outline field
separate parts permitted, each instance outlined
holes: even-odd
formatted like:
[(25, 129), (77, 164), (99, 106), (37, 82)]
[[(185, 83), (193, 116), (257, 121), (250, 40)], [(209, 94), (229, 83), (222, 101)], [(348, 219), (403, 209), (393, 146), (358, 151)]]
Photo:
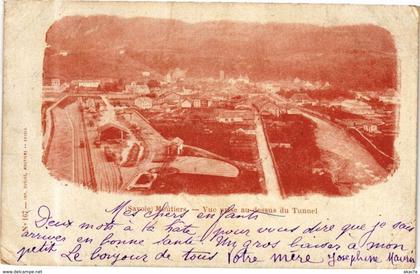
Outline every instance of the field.
[(152, 126), (168, 140), (178, 137), (182, 139), (187, 147), (185, 153), (193, 153), (188, 151), (188, 146), (193, 146), (210, 152), (218, 155), (223, 159), (240, 167), (240, 175), (236, 178), (219, 177), (200, 175), (193, 175), (177, 174), (157, 181), (158, 189), (153, 192), (187, 192), (193, 194), (220, 194), (243, 193), (260, 193), (265, 192), (263, 175), (260, 163), (258, 161), (259, 155), (255, 135), (248, 135), (236, 132), (240, 129), (251, 129), (256, 126), (251, 123), (225, 124), (212, 121), (213, 111), (209, 110), (202, 111), (198, 110), (177, 110), (171, 113), (154, 113), (144, 112), (142, 113), (150, 122)]

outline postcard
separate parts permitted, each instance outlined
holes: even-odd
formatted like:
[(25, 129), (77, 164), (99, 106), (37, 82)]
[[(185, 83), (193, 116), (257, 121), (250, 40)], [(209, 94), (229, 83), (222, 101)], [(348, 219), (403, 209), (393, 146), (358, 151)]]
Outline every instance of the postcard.
[(157, 266), (307, 268), (414, 268), (416, 264), (416, 196), (418, 69), (418, 9), (407, 6), (389, 6), (228, 3), (188, 3), (77, 1), (24, 1), (5, 2), (4, 77), (3, 105), (1, 255), (3, 262), (14, 265)]

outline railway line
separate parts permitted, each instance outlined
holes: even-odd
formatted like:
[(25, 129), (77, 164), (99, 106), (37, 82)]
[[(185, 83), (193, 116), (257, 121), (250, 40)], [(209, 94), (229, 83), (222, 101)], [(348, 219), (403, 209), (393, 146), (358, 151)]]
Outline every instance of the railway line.
[(96, 181), (93, 166), (87, 133), (86, 126), (84, 122), (83, 117), (80, 113), (78, 109), (77, 104), (69, 104), (65, 109), (67, 117), (70, 119), (70, 123), (72, 128), (73, 136), (72, 146), (73, 152), (72, 151), (73, 159), (73, 181), (81, 185), (86, 186), (96, 191), (97, 189)]

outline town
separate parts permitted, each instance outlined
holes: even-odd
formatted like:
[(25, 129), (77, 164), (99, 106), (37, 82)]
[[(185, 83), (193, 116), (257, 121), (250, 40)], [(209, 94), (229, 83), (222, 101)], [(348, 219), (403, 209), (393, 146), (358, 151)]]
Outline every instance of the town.
[(284, 197), (312, 193), (331, 195), (351, 195), (367, 185), (384, 181), (396, 168), (398, 158), (394, 150), (394, 142), (397, 134), (396, 121), (398, 109), (398, 95), (396, 89), (376, 90), (343, 90), (325, 81), (312, 81), (298, 78), (258, 81), (250, 79), (247, 74), (229, 75), (221, 69), (218, 74), (208, 78), (189, 76), (187, 69), (175, 68), (162, 75), (147, 71), (140, 71), (135, 79), (111, 79), (99, 77), (95, 79), (44, 79), (42, 113), (44, 164), (55, 178), (71, 181), (96, 191), (141, 193), (178, 193), (201, 194), (276, 193)]

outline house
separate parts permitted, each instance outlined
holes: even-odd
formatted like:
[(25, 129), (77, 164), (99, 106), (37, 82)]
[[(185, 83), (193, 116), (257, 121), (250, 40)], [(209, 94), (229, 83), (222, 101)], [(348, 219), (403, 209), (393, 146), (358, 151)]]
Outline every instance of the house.
[(249, 84), (250, 81), (247, 75), (241, 75), (237, 78), (236, 83), (240, 83)]
[(175, 81), (181, 80), (180, 81), (184, 80), (186, 76), (186, 72), (188, 71), (184, 70), (183, 70), (179, 68), (176, 68), (172, 73), (172, 79)]
[(201, 108), (201, 99), (199, 98), (194, 98), (193, 101), (193, 107), (196, 108)]
[(278, 146), (280, 148), (287, 148), (288, 149), (292, 148), (291, 144), (289, 143), (279, 143)]
[(378, 133), (380, 132), (378, 128), (378, 126), (384, 124), (381, 120), (377, 119), (370, 120), (362, 119), (340, 119), (342, 120), (337, 120), (338, 123), (347, 127), (351, 127), (355, 128), (362, 129), (367, 132), (372, 133)]
[(143, 84), (139, 84), (135, 82), (133, 82), (128, 85), (125, 86), (125, 88), (124, 92), (131, 93), (133, 93), (141, 95), (145, 95), (150, 93), (149, 87), (147, 85)]
[(278, 117), (279, 115), (283, 113), (287, 113), (287, 109), (285, 105), (281, 106), (276, 104), (272, 102), (266, 102), (266, 103), (260, 106), (259, 111), (262, 114), (270, 114)]
[(279, 107), (273, 103), (266, 103), (268, 104), (264, 104), (259, 110), (262, 115), (268, 115), (279, 116), (281, 112)]
[(60, 79), (52, 79), (51, 81), (51, 85), (49, 85), (43, 86), (43, 93), (60, 93), (64, 91), (68, 88), (69, 88), (69, 84), (67, 83), (60, 84)]
[(375, 112), (374, 111), (371, 106), (366, 103), (361, 101), (348, 99), (341, 102), (341, 106), (342, 110), (352, 113), (360, 115), (372, 114)]
[(256, 133), (255, 130), (251, 129), (246, 129), (240, 128), (236, 130), (231, 133), (238, 134), (253, 135), (257, 134)]
[(380, 133), (379, 129), (378, 131), (378, 126), (379, 125), (375, 124), (368, 123), (363, 125), (363, 130), (370, 133)]
[(252, 102), (253, 106), (257, 109), (260, 114), (265, 115), (273, 115), (278, 117), (279, 115), (283, 113), (287, 113), (287, 106), (286, 104), (282, 104), (276, 103), (270, 99), (264, 96), (262, 96), (258, 97), (252, 98)]
[(175, 137), (175, 138), (171, 140), (170, 144), (168, 147), (169, 151), (168, 152), (169, 155), (178, 155), (182, 154), (184, 146), (184, 142), (181, 138), (177, 137)]
[(98, 128), (98, 134), (101, 142), (112, 142), (110, 143), (116, 142), (120, 142), (123, 140), (127, 139), (130, 131), (125, 127), (119, 124), (113, 122), (109, 122), (99, 127)]
[(183, 99), (185, 100), (182, 100), (180, 105), (182, 109), (183, 108), (191, 108), (192, 106), (192, 101), (188, 99)]
[(184, 86), (183, 86), (180, 92), (179, 93), (179, 94), (184, 95), (192, 95), (194, 93), (192, 88), (187, 88)]
[(126, 93), (108, 93), (107, 97), (111, 104), (116, 105), (129, 105), (133, 103), (133, 102), (137, 97), (137, 95), (136, 94)]
[(167, 83), (171, 83), (172, 81), (171, 75), (170, 72), (168, 72), (165, 77), (165, 82)]
[(183, 70), (179, 68), (175, 68), (175, 69), (170, 71), (166, 74), (165, 79), (167, 83), (171, 83), (179, 81), (181, 81), (185, 80), (186, 76), (186, 70)]
[(367, 122), (367, 120), (361, 119), (342, 119), (338, 120), (337, 118), (336, 122), (347, 127), (354, 127), (359, 128), (364, 126)]
[(222, 123), (234, 123), (253, 122), (254, 120), (254, 116), (252, 112), (248, 111), (228, 110), (222, 109), (224, 110), (219, 110), (215, 118), (216, 121)]
[(219, 81), (224, 81), (225, 75), (224, 71), (222, 70), (220, 70), (219, 73)]
[(88, 111), (92, 113), (96, 112), (96, 103), (94, 99), (92, 98), (88, 98), (86, 101), (85, 106), (88, 110)]
[(321, 175), (323, 175), (327, 173), (328, 171), (325, 167), (325, 165), (319, 160), (318, 160), (313, 164), (312, 169), (312, 174)]
[(203, 97), (205, 98), (201, 98), (200, 101), (200, 107), (205, 108), (211, 107), (212, 105), (212, 100), (209, 98)]
[(293, 102), (299, 105), (315, 104), (316, 102), (315, 100), (311, 98), (308, 94), (304, 93), (296, 93), (289, 99)]
[(380, 95), (379, 96), (378, 98), (381, 102), (391, 104), (398, 104), (399, 102), (398, 98), (399, 99), (398, 95), (396, 91), (392, 89), (388, 89), (386, 92)]
[(79, 87), (90, 88), (98, 88), (101, 83), (101, 81), (99, 80), (75, 80), (71, 83)]
[(229, 78), (227, 81), (227, 83), (231, 85), (235, 85), (237, 81), (238, 80), (236, 80), (233, 78)]
[(230, 123), (243, 122), (244, 120), (240, 113), (235, 111), (229, 111), (225, 110), (220, 112), (219, 113), (216, 117), (216, 121), (220, 122), (221, 123)]
[(178, 104), (168, 103), (169, 102), (164, 102), (164, 103), (157, 104), (159, 103), (153, 103), (153, 105), (151, 109), (153, 111), (162, 111), (169, 112), (173, 109), (175, 109), (179, 107)]
[(60, 79), (52, 79), (51, 82), (51, 86), (54, 87), (59, 88), (61, 86), (60, 81)]
[(172, 104), (176, 104), (180, 103), (183, 98), (183, 96), (176, 93), (172, 91), (170, 91), (168, 92), (163, 94), (157, 99), (159, 104), (164, 103)]
[(208, 96), (196, 94), (192, 96), (190, 96), (188, 97), (191, 102), (192, 100), (192, 106), (195, 108), (207, 108), (211, 106), (212, 105), (212, 101), (211, 100)]
[(355, 93), (355, 97), (357, 100), (361, 100), (370, 101), (371, 99), (376, 97), (376, 93), (373, 93), (369, 91), (356, 91)]
[(139, 97), (135, 99), (134, 104), (140, 109), (151, 109), (153, 105), (153, 100), (151, 98), (147, 97)]

